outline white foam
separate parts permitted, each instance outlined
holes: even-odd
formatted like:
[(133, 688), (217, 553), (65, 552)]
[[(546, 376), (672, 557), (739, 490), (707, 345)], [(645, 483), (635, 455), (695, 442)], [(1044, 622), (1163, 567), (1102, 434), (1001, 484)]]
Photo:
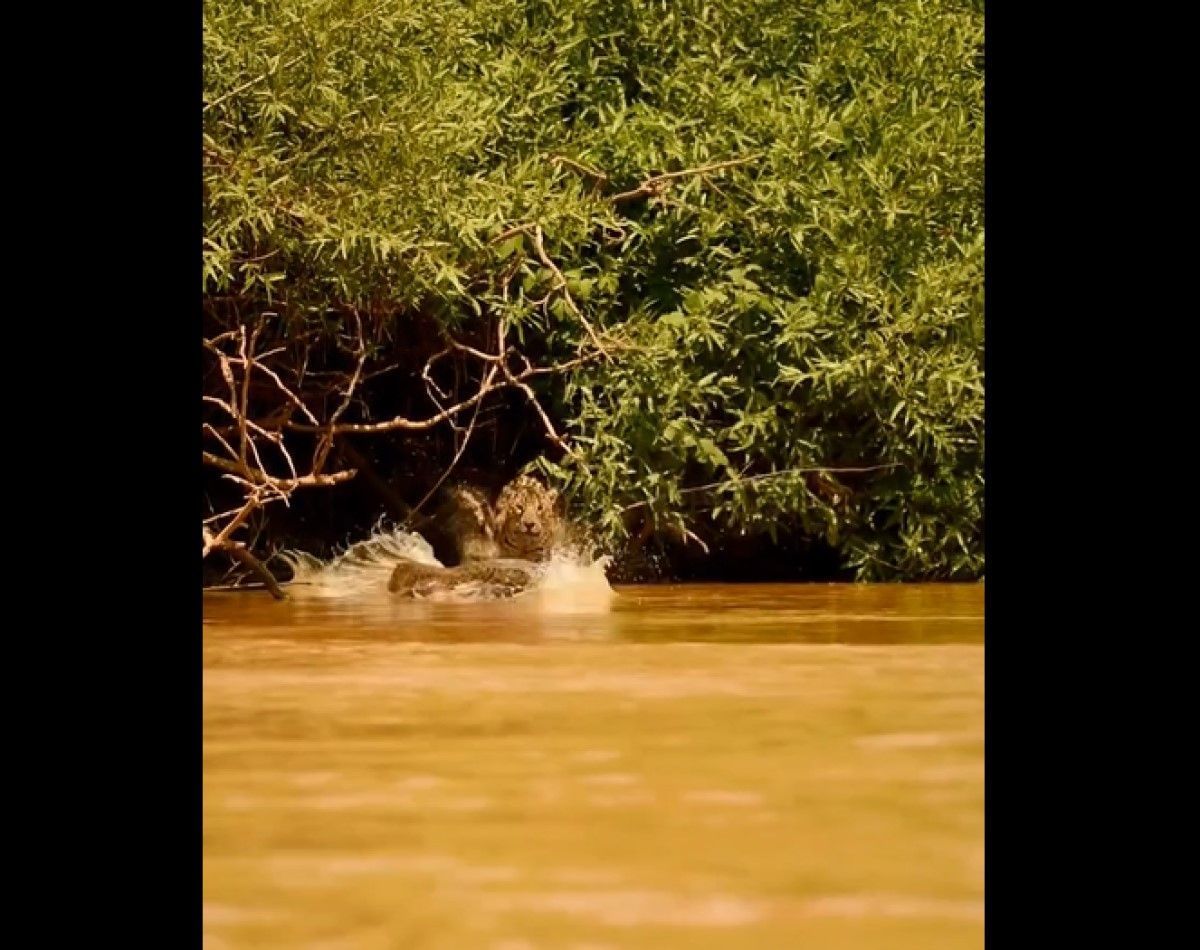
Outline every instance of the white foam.
[[(306, 552), (284, 551), (277, 555), (292, 570), (293, 578), (286, 586), (293, 597), (299, 598), (372, 600), (389, 596), (387, 589), (388, 582), (398, 560), (405, 559), (432, 566), (444, 566), (437, 560), (429, 543), (421, 535), (398, 528), (381, 528), (325, 563)], [(540, 612), (559, 614), (589, 612), (607, 607), (614, 595), (605, 575), (611, 559), (606, 556), (597, 557), (575, 550), (563, 550), (535, 566), (531, 587), (510, 599), (514, 601), (535, 601)], [(494, 598), (495, 594), (487, 584), (463, 584), (451, 591), (441, 593), (426, 599), (443, 602), (472, 602)]]
[(434, 566), (441, 566), (428, 542), (418, 534), (398, 528), (385, 528), (380, 526), (370, 537), (353, 545), (327, 562), (323, 562), (309, 553), (297, 551), (283, 551), (277, 555), (293, 572), (292, 581), (286, 585), (293, 595), (326, 599), (356, 598), (386, 592), (388, 580), (398, 560), (407, 559)]
[(531, 589), (520, 596), (537, 600), (540, 609), (546, 612), (560, 614), (586, 613), (608, 606), (615, 594), (606, 577), (606, 570), (612, 560), (606, 556), (595, 558), (574, 552), (559, 552), (539, 567), (538, 577)]

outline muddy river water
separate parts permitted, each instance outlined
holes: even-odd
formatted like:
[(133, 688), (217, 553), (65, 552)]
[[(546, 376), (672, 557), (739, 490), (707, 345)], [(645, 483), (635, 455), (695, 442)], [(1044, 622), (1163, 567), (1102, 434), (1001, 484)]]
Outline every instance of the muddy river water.
[(370, 948), (861, 948), (929, 950), (982, 947), (984, 910), (984, 672), (982, 584), (960, 585), (696, 585), (619, 587), (609, 603), (524, 601), (466, 604), (294, 600), (278, 604), (260, 592), (206, 593), (204, 605), (204, 923), (206, 947)]

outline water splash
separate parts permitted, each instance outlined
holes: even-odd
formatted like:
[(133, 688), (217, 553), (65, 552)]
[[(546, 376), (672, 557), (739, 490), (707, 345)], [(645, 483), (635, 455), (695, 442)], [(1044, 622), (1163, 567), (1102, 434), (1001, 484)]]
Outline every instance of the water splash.
[(547, 561), (539, 566), (538, 577), (531, 589), (520, 596), (537, 602), (539, 609), (544, 612), (558, 614), (588, 613), (608, 607), (615, 594), (606, 577), (606, 571), (612, 560), (607, 555), (594, 558), (576, 551), (563, 551), (555, 554)]
[(386, 593), (388, 580), (398, 560), (407, 559), (434, 566), (443, 566), (435, 557), (431, 546), (421, 535), (396, 527), (388, 529), (380, 525), (367, 539), (357, 542), (327, 562), (301, 551), (282, 551), (276, 556), (292, 570), (293, 578), (286, 586), (292, 596), (328, 599), (359, 598)]
[[(394, 599), (387, 589), (389, 579), (398, 561), (404, 559), (439, 567), (444, 566), (436, 557), (428, 541), (419, 534), (396, 527), (390, 528), (379, 526), (367, 539), (358, 542), (326, 562), (305, 552), (284, 550), (277, 555), (292, 571), (292, 580), (285, 585), (292, 597), (302, 599), (373, 601)], [(615, 596), (605, 574), (612, 559), (572, 549), (563, 549), (546, 561), (534, 566), (532, 583), (528, 589), (506, 599), (510, 601), (536, 604), (540, 612), (559, 614), (584, 613), (606, 608)], [(464, 584), (426, 599), (431, 601), (469, 603), (495, 599), (494, 589), (487, 585)]]

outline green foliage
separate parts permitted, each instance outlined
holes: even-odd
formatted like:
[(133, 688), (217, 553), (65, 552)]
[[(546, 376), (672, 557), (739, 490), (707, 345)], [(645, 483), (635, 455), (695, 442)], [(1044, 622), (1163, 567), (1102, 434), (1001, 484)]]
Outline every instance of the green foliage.
[[(492, 241), (513, 224), (540, 224), (548, 252), (587, 319), (627, 345), (543, 387), (542, 395), (578, 453), (542, 464), (609, 542), (625, 537), (631, 507), (660, 526), (708, 533), (788, 533), (823, 538), (862, 579), (967, 578), (982, 574), (983, 128), (982, 3), (947, 0), (543, 0), (263, 0), (206, 2), (204, 293), (281, 313), (298, 326), (327, 326), (346, 305), (387, 312), (398, 328), (418, 312), (453, 330), (502, 317), (548, 359), (570, 359), (589, 336), (562, 297), (538, 306), (553, 283), (526, 233)], [(754, 161), (704, 174), (681, 175), (658, 195), (613, 201), (647, 179), (738, 158)], [(861, 473), (794, 471), (822, 467), (874, 468)]]

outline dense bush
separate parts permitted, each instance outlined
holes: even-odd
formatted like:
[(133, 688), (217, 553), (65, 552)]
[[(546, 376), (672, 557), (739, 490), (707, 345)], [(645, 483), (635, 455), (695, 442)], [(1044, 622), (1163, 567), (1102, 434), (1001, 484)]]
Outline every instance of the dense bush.
[[(503, 318), (528, 352), (547, 361), (567, 361), (600, 332), (608, 355), (558, 376), (538, 376), (539, 396), (575, 453), (549, 448), (541, 464), (610, 544), (641, 528), (718, 547), (734, 535), (819, 538), (861, 579), (974, 577), (982, 574), (983, 127), (982, 4), (947, 0), (562, 0), (426, 0), (419, 4), (373, 0), (210, 0), (205, 6), (205, 179), (204, 294), (213, 313), (233, 300), (238, 315), (277, 313), (288, 333), (337, 332), (350, 306), (372, 314), (393, 338), (420, 319), (461, 335)], [(568, 286), (563, 294), (535, 245), (535, 226)]]

